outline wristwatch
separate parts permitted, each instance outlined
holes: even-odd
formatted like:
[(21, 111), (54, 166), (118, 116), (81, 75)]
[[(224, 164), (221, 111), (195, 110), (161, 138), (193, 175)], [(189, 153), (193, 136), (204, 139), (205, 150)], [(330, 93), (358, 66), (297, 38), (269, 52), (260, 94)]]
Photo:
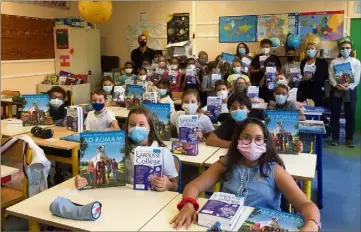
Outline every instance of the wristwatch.
[(321, 222), (314, 219), (309, 219), (309, 221), (313, 221), (318, 227), (318, 231), (321, 231), (322, 227), (322, 226)]

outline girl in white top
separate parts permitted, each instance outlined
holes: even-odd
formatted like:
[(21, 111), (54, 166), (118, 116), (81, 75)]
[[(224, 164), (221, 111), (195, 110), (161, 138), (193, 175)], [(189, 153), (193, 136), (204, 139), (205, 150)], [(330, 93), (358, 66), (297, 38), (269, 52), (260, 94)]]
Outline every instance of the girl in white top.
[[(352, 56), (352, 40), (349, 36), (341, 38), (338, 42), (338, 46), (340, 50), (339, 58), (333, 59), (329, 67), (329, 80), (332, 87), (330, 95), (331, 105), (330, 104), (331, 116), (331, 125), (332, 141), (331, 145), (336, 146), (338, 145), (340, 126), (339, 120), (340, 118), (342, 104), (344, 101), (344, 109), (346, 124), (345, 128), (346, 134), (346, 146), (353, 148), (354, 147), (353, 140), (353, 135), (355, 131), (355, 113), (357, 96), (357, 92), (356, 88), (360, 81), (361, 69), (360, 61), (353, 57)], [(353, 81), (349, 79), (353, 77)]]
[(203, 137), (207, 138), (210, 133), (214, 130), (214, 127), (209, 117), (205, 115), (202, 112), (201, 114), (202, 110), (200, 107), (200, 98), (199, 93), (197, 90), (193, 89), (187, 89), (184, 93), (183, 91), (182, 100), (182, 109), (185, 111), (180, 111), (174, 112), (171, 114), (170, 119), (171, 127), (176, 128), (178, 133), (179, 131), (179, 116), (182, 115), (198, 115), (199, 119), (199, 131), (194, 133), (199, 139), (199, 141), (202, 141)]
[(159, 103), (165, 103), (170, 104), (171, 113), (173, 113), (175, 110), (174, 103), (171, 97), (170, 87), (171, 85), (169, 80), (165, 79), (161, 79), (158, 83), (157, 85), (158, 89), (159, 97)]
[[(127, 184), (133, 184), (134, 178), (133, 179), (134, 167), (134, 149), (138, 146), (143, 146), (166, 147), (166, 146), (159, 138), (155, 130), (150, 111), (143, 107), (135, 108), (129, 112), (125, 128), (125, 135), (126, 139), (125, 144), (125, 156), (126, 176)], [(169, 149), (165, 148), (164, 159), (164, 168), (162, 177), (154, 176), (152, 178), (152, 184), (157, 191), (177, 191), (178, 187), (178, 172), (175, 165), (173, 156)], [(75, 179), (75, 184), (76, 188), (81, 188), (88, 184), (87, 179), (77, 176)]]

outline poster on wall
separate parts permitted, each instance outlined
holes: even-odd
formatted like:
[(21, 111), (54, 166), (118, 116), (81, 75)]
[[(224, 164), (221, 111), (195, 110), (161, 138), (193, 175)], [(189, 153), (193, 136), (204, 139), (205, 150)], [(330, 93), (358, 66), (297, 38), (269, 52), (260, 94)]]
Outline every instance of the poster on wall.
[(225, 43), (238, 42), (255, 42), (257, 33), (257, 16), (253, 15), (246, 16), (225, 16), (219, 17), (219, 42)]
[(265, 38), (276, 37), (280, 39), (280, 41), (284, 42), (288, 33), (289, 28), (288, 27), (288, 21), (289, 15), (287, 14), (276, 14), (274, 15), (262, 15), (258, 16), (257, 29), (257, 40), (260, 41)]
[(289, 13), (288, 16), (288, 33), (293, 33), (291, 34), (299, 35), (299, 13)]
[(312, 33), (318, 36), (323, 40), (327, 40), (331, 41), (333, 40), (337, 40), (343, 36), (344, 24), (344, 11), (325, 11), (321, 12), (316, 12), (300, 13), (300, 34), (301, 38), (307, 37), (308, 33)]
[(168, 15), (167, 28), (167, 44), (181, 42), (188, 41), (190, 37), (189, 17), (189, 13), (173, 13), (175, 14), (170, 14)]
[(57, 49), (67, 49), (69, 48), (69, 44), (68, 29), (56, 29), (56, 45)]

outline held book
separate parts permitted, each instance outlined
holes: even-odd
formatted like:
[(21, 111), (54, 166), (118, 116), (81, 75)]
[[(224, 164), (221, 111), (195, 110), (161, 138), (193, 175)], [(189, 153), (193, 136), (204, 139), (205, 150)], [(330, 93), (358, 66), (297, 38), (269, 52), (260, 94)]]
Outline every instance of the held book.
[(267, 87), (269, 90), (273, 90), (275, 88), (276, 78), (276, 67), (266, 67), (266, 79)]
[(86, 132), (80, 133), (80, 158), (79, 167), (81, 176), (87, 179), (88, 184), (81, 189), (89, 189), (109, 187), (124, 186), (125, 184), (125, 174), (126, 170), (125, 163), (125, 131), (108, 131), (106, 132)]
[(215, 86), (216, 81), (223, 79), (222, 78), (221, 74), (212, 74), (211, 77), (212, 84), (212, 88), (216, 87)]
[(198, 83), (196, 81), (196, 70), (192, 69), (186, 69), (186, 84), (194, 84)]
[(125, 95), (125, 105), (128, 110), (130, 110), (136, 108), (142, 104), (143, 100), (143, 96), (144, 90), (143, 86), (139, 85), (128, 85), (126, 86)]
[(158, 98), (157, 93), (158, 92), (144, 92), (143, 95), (143, 103), (157, 103)]
[(154, 128), (160, 137), (162, 141), (170, 141), (171, 136), (170, 121), (170, 111), (171, 109), (170, 104), (162, 103), (143, 103), (143, 106), (147, 108), (151, 111), (152, 115), (152, 117), (155, 128)]
[(256, 207), (252, 212), (248, 218), (243, 224), (237, 232), (250, 231), (299, 231), (302, 226), (304, 225), (304, 221), (303, 217), (296, 215), (287, 213), (264, 208)]
[(123, 86), (114, 86), (113, 97), (113, 101), (116, 102), (122, 102), (124, 101), (125, 89)]
[(210, 113), (212, 116), (217, 117), (221, 114), (222, 99), (221, 97), (217, 97), (209, 96), (211, 97), (207, 97), (207, 109)]
[(175, 84), (177, 83), (178, 71), (176, 70), (169, 70), (168, 74), (168, 78), (171, 84)]
[(76, 132), (83, 132), (84, 128), (84, 114), (83, 107), (79, 106), (70, 106), (66, 108), (67, 114), (65, 120), (64, 119), (66, 128), (69, 130)]
[(326, 134), (326, 131), (325, 126), (323, 121), (305, 120), (307, 121), (300, 121), (299, 124), (299, 132), (304, 133), (321, 134)]
[(198, 131), (199, 124), (199, 120), (197, 115), (180, 115), (179, 118), (179, 141), (190, 142), (198, 142), (198, 137), (196, 137), (194, 133)]
[(259, 96), (259, 86), (248, 86), (247, 90), (247, 94), (249, 98), (258, 98)]
[(134, 151), (134, 181), (133, 186), (134, 190), (155, 190), (155, 188), (152, 184), (151, 180), (153, 176), (157, 176), (162, 177), (163, 173), (164, 163), (164, 147), (154, 147), (138, 146)]
[(298, 153), (297, 149), (297, 145), (299, 141), (299, 125), (298, 127), (299, 119), (299, 114), (296, 110), (295, 112), (289, 111), (277, 111), (265, 110), (265, 123), (267, 127), (276, 146), (276, 150), (280, 153), (285, 154), (296, 154)]
[(354, 83), (354, 77), (351, 66), (350, 62), (345, 63), (337, 64), (333, 66), (335, 75), (335, 79), (338, 85), (339, 84), (343, 84), (347, 83), (349, 84)]
[(47, 94), (36, 94), (32, 95), (22, 95), (23, 98), (25, 103), (22, 111), (21, 112), (20, 118), (23, 122), (23, 126), (45, 125), (50, 125), (53, 123), (52, 122), (49, 111), (49, 95)]

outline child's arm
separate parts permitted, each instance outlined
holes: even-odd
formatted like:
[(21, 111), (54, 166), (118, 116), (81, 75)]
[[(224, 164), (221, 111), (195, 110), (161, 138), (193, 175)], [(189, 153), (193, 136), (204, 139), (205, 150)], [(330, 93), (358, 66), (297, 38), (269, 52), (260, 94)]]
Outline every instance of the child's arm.
[(173, 178), (169, 178), (165, 175), (161, 176), (163, 177), (156, 176), (152, 177), (151, 181), (153, 186), (155, 187), (157, 191), (161, 192), (166, 191), (177, 191), (178, 187), (178, 179), (177, 177)]
[(195, 75), (197, 84), (200, 86), (202, 85), (200, 81), (199, 76), (197, 74)]
[(182, 76), (183, 77), (182, 90), (183, 91), (184, 91), (186, 84), (186, 79), (187, 79), (184, 73)]
[(217, 137), (217, 135), (213, 132), (212, 132), (208, 135), (207, 139), (206, 144), (210, 146), (225, 148), (229, 148), (229, 147), (231, 143), (231, 141), (229, 141), (223, 140)]
[(274, 173), (275, 175), (275, 181), (278, 188), (281, 192), (286, 198), (289, 202), (297, 211), (301, 212), (303, 217), (305, 221), (305, 225), (301, 229), (301, 231), (319, 231), (317, 224), (312, 220), (320, 221), (320, 214), (319, 210), (315, 204), (306, 196), (298, 186), (292, 177), (280, 166), (276, 165)]
[(118, 124), (117, 120), (115, 120), (111, 122), (110, 125), (112, 129), (120, 130), (120, 128)]

